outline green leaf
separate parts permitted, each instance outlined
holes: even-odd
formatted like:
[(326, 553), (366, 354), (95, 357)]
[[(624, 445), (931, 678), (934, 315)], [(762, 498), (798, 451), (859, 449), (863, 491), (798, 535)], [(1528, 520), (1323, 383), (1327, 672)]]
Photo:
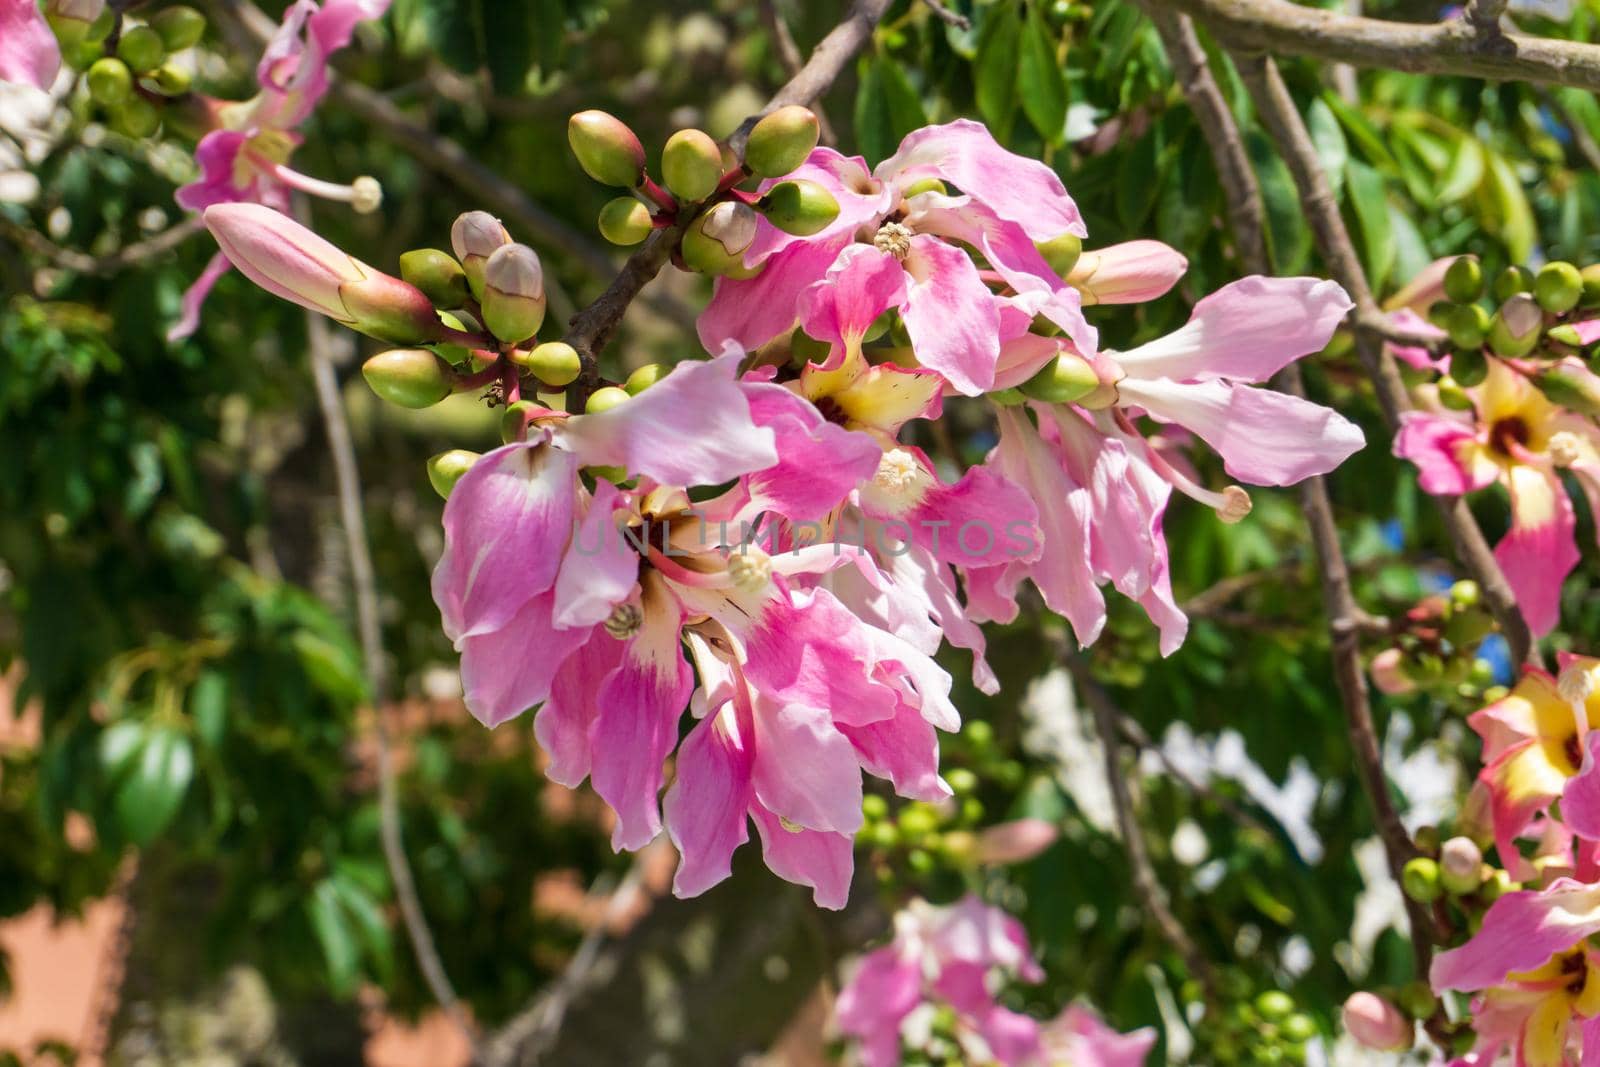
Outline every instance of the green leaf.
[(98, 753), (100, 765), (110, 779), (115, 780), (121, 777), (144, 744), (145, 738), (145, 725), (142, 721), (124, 720), (112, 724), (100, 735)]
[(204, 747), (213, 748), (220, 744), (227, 727), (228, 676), (220, 671), (208, 669), (202, 672), (189, 692), (189, 713), (195, 724), (197, 734)]
[(1116, 190), (1117, 219), (1128, 231), (1138, 230), (1153, 207), (1160, 185), (1156, 134), (1152, 128), (1126, 154), (1125, 173), (1139, 176), (1138, 180), (1125, 180), (1119, 183)]
[(871, 161), (881, 160), (893, 154), (901, 138), (907, 133), (926, 124), (926, 118), (916, 91), (907, 78), (901, 65), (884, 55), (863, 60), (855, 112), (856, 133), (864, 154)]
[(1486, 170), (1483, 148), (1474, 136), (1464, 134), (1457, 143), (1448, 166), (1443, 176), (1438, 195), (1440, 203), (1450, 203), (1463, 199), (1477, 189), (1482, 181)]
[(394, 961), (392, 940), (388, 926), (376, 901), (361, 883), (336, 869), (328, 884), (332, 886), (343, 909), (354, 925), (381, 981), (387, 983), (392, 975)]
[(1350, 199), (1356, 215), (1361, 235), (1366, 269), (1374, 290), (1381, 290), (1394, 263), (1396, 251), (1390, 220), (1384, 178), (1376, 171), (1362, 162), (1351, 160), (1346, 169)]
[(1336, 116), (1325, 100), (1319, 98), (1312, 101), (1307, 111), (1306, 121), (1308, 130), (1324, 172), (1329, 179), (1335, 198), (1341, 196), (1345, 166), (1349, 158), (1348, 142)]
[(1038, 4), (1031, 4), (1029, 14), (1021, 32), (1016, 61), (1022, 108), (1031, 123), (1048, 144), (1060, 144), (1064, 137), (1067, 108), (1067, 89), (1064, 73), (1057, 59), (1054, 36), (1045, 23)]
[(193, 778), (194, 762), (191, 742), (184, 733), (169, 727), (157, 727), (149, 731), (136, 762), (132, 764), (114, 799), (117, 820), (129, 840), (140, 845), (149, 843), (166, 828), (175, 816)]
[(1536, 224), (1522, 184), (1505, 158), (1497, 153), (1486, 149), (1487, 175), (1479, 193), (1481, 223), (1504, 244), (1513, 262), (1525, 262), (1529, 257), (1537, 236)]
[(983, 25), (973, 72), (976, 103), (980, 115), (1003, 142), (1016, 110), (1018, 91), (1018, 67), (1017, 58), (1022, 26), (1014, 6), (990, 8), (990, 13)]
[(1338, 119), (1340, 123), (1370, 164), (1383, 168), (1394, 168), (1395, 161), (1377, 130), (1366, 117), (1333, 92), (1328, 91), (1321, 98)]
[(301, 629), (293, 634), (291, 641), (303, 668), (313, 684), (343, 702), (357, 704), (367, 700), (367, 686), (360, 667), (351, 650), (327, 640), (309, 630)]
[(1269, 138), (1259, 129), (1251, 129), (1245, 136), (1246, 148), (1260, 184), (1267, 225), (1267, 239), (1272, 260), (1278, 273), (1293, 274), (1302, 272), (1309, 263), (1311, 248), (1311, 235), (1305, 224), (1297, 189), (1292, 176), (1275, 151)]
[(306, 904), (307, 916), (323, 952), (328, 971), (330, 988), (336, 996), (346, 996), (354, 991), (359, 975), (360, 949), (340, 901), (339, 893), (331, 881), (325, 879), (317, 884)]

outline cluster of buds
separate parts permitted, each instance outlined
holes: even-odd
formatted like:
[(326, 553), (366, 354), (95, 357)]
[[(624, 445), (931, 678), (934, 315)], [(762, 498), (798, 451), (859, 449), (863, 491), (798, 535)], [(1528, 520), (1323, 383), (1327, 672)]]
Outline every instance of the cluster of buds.
[(1520, 266), (1509, 266), (1488, 285), (1477, 257), (1468, 255), (1453, 260), (1443, 278), (1444, 298), (1429, 307), (1428, 320), (1447, 334), (1451, 358), (1449, 374), (1440, 380), (1439, 399), (1446, 407), (1467, 411), (1474, 405), (1463, 390), (1482, 384), (1488, 374), (1487, 355), (1528, 362), (1528, 378), (1554, 401), (1587, 414), (1600, 413), (1600, 401), (1560, 366), (1571, 357), (1592, 358), (1600, 348), (1600, 338), (1587, 325), (1600, 311), (1600, 263), (1581, 268), (1567, 261), (1551, 261), (1535, 272)]
[(1425, 827), (1417, 836), (1417, 847), (1424, 853), (1407, 862), (1402, 871), (1402, 888), (1413, 901), (1439, 910), (1443, 919), (1454, 927), (1475, 931), (1481, 925), (1483, 912), (1499, 897), (1516, 888), (1507, 871), (1485, 863), (1480, 843), (1468, 835), (1457, 835), (1441, 842), (1437, 832)]
[[(1307, 1062), (1307, 1043), (1317, 1036), (1317, 1027), (1311, 1016), (1301, 1011), (1290, 994), (1276, 988), (1256, 992), (1251, 978), (1241, 970), (1229, 969), (1220, 974), (1217, 993), (1228, 1002), (1215, 1012), (1208, 1012), (1200, 1021), (1201, 1039), (1211, 1054), (1211, 1062), (1219, 1064), (1303, 1064)], [(1192, 979), (1180, 991), (1187, 1002), (1199, 1001), (1204, 994), (1199, 982)]]
[(61, 47), (64, 62), (83, 73), (89, 96), (104, 111), (107, 122), (118, 133), (135, 138), (151, 137), (160, 127), (169, 103), (190, 93), (191, 73), (184, 64), (172, 62), (174, 55), (194, 47), (203, 38), (207, 24), (204, 14), (192, 7), (181, 5), (161, 9), (142, 23), (132, 23), (117, 7), (109, 7), (101, 0), (51, 0), (46, 17)]
[[(698, 129), (679, 130), (667, 140), (660, 155), (660, 183), (648, 174), (644, 149), (636, 134), (621, 120), (603, 111), (589, 110), (571, 116), (568, 131), (570, 145), (584, 171), (601, 184), (629, 189), (632, 194), (610, 201), (599, 214), (599, 229), (607, 240), (624, 247), (640, 243), (655, 229), (687, 223), (675, 261), (680, 268), (718, 276), (749, 278), (760, 269), (744, 265), (744, 254), (756, 238), (758, 216), (787, 233), (803, 237), (818, 233), (839, 216), (839, 202), (821, 184), (803, 179), (777, 181), (801, 166), (818, 143), (819, 119), (807, 108), (792, 104), (770, 112), (751, 128), (742, 162), (730, 147)], [(758, 191), (739, 188), (756, 179), (762, 180)]]
[(1480, 590), (1475, 581), (1465, 580), (1454, 583), (1447, 593), (1426, 597), (1390, 624), (1395, 630), (1394, 644), (1375, 655), (1370, 666), (1373, 681), (1381, 691), (1394, 697), (1424, 691), (1481, 703), (1496, 697), (1492, 664), (1476, 655), (1483, 640), (1495, 630), (1494, 620), (1482, 606)]

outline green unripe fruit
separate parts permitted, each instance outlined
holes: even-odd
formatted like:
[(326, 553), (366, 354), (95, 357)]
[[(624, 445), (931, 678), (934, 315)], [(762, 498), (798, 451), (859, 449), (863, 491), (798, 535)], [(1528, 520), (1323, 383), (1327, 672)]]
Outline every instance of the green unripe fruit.
[(479, 458), (479, 453), (460, 449), (452, 449), (433, 456), (427, 462), (427, 473), (431, 485), (441, 498), (448, 499), (455, 485)]
[(938, 829), (939, 821), (937, 813), (929, 806), (919, 803), (914, 803), (902, 809), (899, 815), (898, 822), (902, 835), (909, 840), (917, 840), (933, 833)]
[(1036, 245), (1038, 251), (1055, 272), (1064, 279), (1072, 272), (1082, 254), (1082, 239), (1074, 234), (1066, 233)]
[(1402, 887), (1406, 895), (1418, 903), (1430, 904), (1439, 899), (1443, 892), (1438, 864), (1435, 860), (1425, 857), (1417, 857), (1407, 862), (1402, 871)]
[(165, 64), (149, 76), (157, 91), (166, 96), (179, 96), (189, 91), (192, 83), (192, 78), (188, 71), (171, 64)]
[(862, 810), (864, 819), (871, 821), (882, 820), (888, 815), (888, 805), (886, 799), (879, 794), (869, 793), (863, 797)]
[(1470, 304), (1480, 298), (1483, 292), (1484, 282), (1482, 269), (1478, 257), (1471, 255), (1464, 255), (1456, 258), (1446, 271), (1443, 283), (1444, 292), (1450, 300), (1460, 304)]
[(520, 400), (507, 406), (501, 414), (499, 430), (502, 441), (508, 444), (522, 440), (531, 419), (538, 413), (540, 406), (529, 400)]
[(150, 18), (150, 26), (156, 31), (167, 51), (174, 52), (185, 50), (199, 43), (206, 30), (206, 17), (193, 7), (179, 5), (161, 10)]
[(1561, 314), (1576, 306), (1583, 293), (1583, 279), (1577, 267), (1566, 261), (1552, 261), (1541, 267), (1534, 281), (1534, 296), (1542, 309), (1553, 314)]
[(166, 60), (166, 48), (160, 35), (153, 29), (147, 26), (135, 26), (124, 31), (117, 45), (117, 54), (134, 72), (145, 73), (158, 67)]
[(1293, 1012), (1295, 1005), (1293, 998), (1279, 990), (1267, 990), (1256, 996), (1255, 1005), (1256, 1009), (1264, 1019), (1275, 1021), (1285, 1018)]
[(106, 107), (115, 107), (128, 100), (132, 92), (133, 78), (128, 66), (122, 60), (112, 57), (103, 57), (93, 63), (85, 76), (90, 96), (96, 103)]
[(935, 863), (933, 856), (928, 852), (920, 848), (911, 850), (907, 855), (907, 864), (914, 873), (925, 874), (930, 872), (934, 869)]
[(585, 410), (587, 414), (598, 414), (615, 408), (631, 399), (630, 395), (623, 389), (615, 386), (607, 386), (595, 391), (588, 399)]
[(1475, 304), (1459, 306), (1450, 323), (1446, 328), (1453, 346), (1459, 349), (1473, 349), (1482, 347), (1491, 324), (1491, 317), (1485, 309)]
[(1479, 889), (1479, 896), (1486, 904), (1491, 903), (1501, 896), (1518, 888), (1517, 883), (1513, 882), (1507, 871), (1503, 869), (1495, 869)]
[(484, 266), (481, 307), (485, 326), (501, 341), (516, 343), (526, 340), (536, 333), (545, 316), (546, 298), (540, 261), (533, 249), (521, 244), (502, 245), (489, 256)]
[(640, 243), (653, 231), (650, 209), (631, 195), (610, 200), (600, 211), (598, 223), (600, 232), (608, 242), (621, 246), (630, 246)]
[(976, 825), (983, 821), (986, 813), (982, 802), (975, 797), (969, 796), (962, 800), (959, 814), (963, 823), (967, 825)]
[(1431, 855), (1436, 855), (1441, 843), (1440, 831), (1436, 825), (1426, 824), (1418, 828), (1412, 839), (1416, 847), (1420, 852)]
[(421, 291), (437, 309), (450, 309), (462, 307), (470, 296), (465, 273), (460, 264), (449, 254), (437, 249), (425, 248), (408, 251), (399, 256), (401, 278)]
[(945, 776), (946, 781), (956, 796), (963, 796), (976, 792), (979, 784), (977, 776), (970, 770), (965, 768), (955, 768), (948, 771)]
[(1519, 266), (1508, 266), (1496, 279), (1493, 288), (1493, 294), (1496, 300), (1503, 302), (1517, 294), (1529, 291), (1533, 285), (1533, 277), (1527, 269)]
[(1527, 293), (1517, 293), (1506, 300), (1492, 319), (1488, 333), (1488, 342), (1497, 355), (1508, 358), (1519, 358), (1526, 355), (1536, 347), (1542, 334), (1543, 314), (1536, 300)]
[(161, 121), (160, 111), (151, 103), (137, 96), (130, 96), (126, 101), (110, 110), (110, 120), (112, 128), (117, 132), (130, 138), (139, 139), (150, 137), (159, 129)]
[(994, 740), (994, 733), (993, 726), (986, 720), (976, 719), (964, 725), (961, 732), (971, 746), (976, 750), (981, 750), (993, 744)]
[(588, 110), (574, 115), (569, 119), (568, 136), (570, 145), (582, 168), (593, 179), (607, 185), (628, 188), (638, 187), (643, 177), (645, 165), (644, 149), (631, 129), (614, 116), (599, 110)]
[(1600, 305), (1600, 263), (1585, 266), (1580, 273), (1583, 285), (1582, 302), (1585, 307)]
[(1482, 349), (1468, 349), (1454, 353), (1451, 360), (1451, 376), (1459, 388), (1472, 388), (1481, 384), (1486, 379), (1488, 371), (1487, 359)]
[(96, 43), (106, 41), (116, 23), (117, 11), (112, 5), (107, 4), (90, 24), (84, 40)]
[(1086, 396), (1100, 387), (1099, 376), (1088, 362), (1074, 353), (1063, 352), (1051, 360), (1032, 377), (1018, 387), (1025, 396), (1049, 403), (1072, 403)]
[(782, 182), (772, 187), (757, 204), (757, 208), (773, 225), (787, 233), (798, 236), (810, 236), (822, 231), (836, 219), (840, 210), (839, 204), (830, 192), (818, 183), (803, 179)]
[(722, 158), (717, 143), (707, 134), (697, 129), (685, 129), (674, 133), (664, 145), (661, 160), (662, 175), (668, 190), (681, 201), (698, 202), (710, 196), (716, 189), (723, 175)]
[(1426, 316), (1429, 323), (1440, 329), (1447, 330), (1455, 320), (1459, 307), (1456, 303), (1445, 300), (1440, 300), (1431, 304)]
[(1305, 1042), (1316, 1035), (1316, 1027), (1314, 1021), (1307, 1015), (1300, 1013), (1294, 1013), (1287, 1016), (1280, 1024), (1281, 1033), (1288, 1040), (1297, 1044)]
[(927, 192), (933, 192), (942, 195), (948, 195), (948, 188), (942, 180), (932, 177), (927, 177), (916, 180), (906, 187), (902, 192), (903, 199), (908, 200)]
[[(1437, 384), (1437, 390), (1440, 403), (1446, 408), (1451, 410), (1466, 411), (1473, 410), (1475, 406), (1472, 399), (1452, 376), (1447, 375), (1440, 378)], [(1485, 372), (1487, 367), (1485, 363)]]
[(893, 824), (886, 822), (876, 822), (864, 827), (867, 839), (873, 846), (886, 850), (893, 849), (898, 845), (900, 840), (898, 832)]
[(46, 18), (50, 28), (57, 40), (64, 55), (82, 47), (86, 42), (91, 24), (87, 21), (47, 10)]
[(444, 399), (453, 390), (449, 366), (431, 351), (424, 349), (390, 349), (372, 357), (363, 364), (362, 373), (372, 390), (381, 398), (402, 407), (417, 409), (429, 407)]
[(640, 367), (633, 371), (624, 382), (624, 389), (631, 395), (638, 395), (668, 375), (671, 368), (659, 363), (652, 363)]
[(1450, 601), (1456, 606), (1462, 608), (1473, 607), (1481, 601), (1481, 590), (1477, 582), (1470, 580), (1461, 580), (1454, 583), (1449, 590)]
[(746, 145), (745, 164), (753, 174), (763, 177), (780, 177), (790, 173), (802, 165), (817, 145), (820, 134), (820, 125), (816, 115), (804, 106), (790, 105), (779, 108), (762, 118), (752, 129)]
[(582, 362), (578, 352), (568, 343), (561, 341), (552, 341), (537, 345), (530, 351), (512, 353), (513, 361), (526, 368), (543, 383), (553, 388), (564, 388), (581, 376)]

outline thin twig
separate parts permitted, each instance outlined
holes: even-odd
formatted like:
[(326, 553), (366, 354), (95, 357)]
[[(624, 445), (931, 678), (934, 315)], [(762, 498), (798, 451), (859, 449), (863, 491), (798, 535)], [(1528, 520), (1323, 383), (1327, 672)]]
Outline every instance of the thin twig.
[(1177, 763), (1161, 744), (1157, 743), (1138, 722), (1126, 713), (1119, 713), (1117, 724), (1122, 737), (1135, 748), (1153, 753), (1172, 778), (1196, 795), (1214, 804), (1240, 823), (1267, 834), (1272, 832), (1262, 821), (1231, 798), (1191, 775)]
[[(778, 8), (776, 0), (761, 0), (760, 8), (763, 24), (772, 39), (776, 53), (787, 77), (795, 77), (803, 67), (804, 59), (789, 27)], [(837, 143), (837, 137), (820, 103), (816, 102), (811, 106), (818, 119), (821, 144), (832, 145)]]
[(964, 31), (971, 28), (971, 20), (963, 15), (950, 9), (942, 0), (922, 0), (925, 7), (936, 17), (947, 24)]
[[(354, 446), (340, 396), (332, 353), (332, 330), (323, 316), (307, 313), (308, 351), (318, 401), (333, 460), (342, 526), (346, 542), (357, 625), (365, 671), (371, 692), (379, 792), (381, 842), (399, 907), (420, 970), (436, 1002), (472, 1045), (476, 1045), (477, 1035), (444, 968), (422, 908), (404, 846), (391, 739), (385, 717), (390, 685), (383, 650), (376, 581), (364, 519), (360, 477)], [(311, 222), (303, 201), (296, 208), (303, 223)]]
[(191, 216), (148, 238), (125, 245), (114, 252), (102, 255), (95, 255), (59, 246), (37, 231), (0, 218), (0, 230), (10, 239), (62, 268), (83, 274), (105, 276), (165, 255), (202, 229), (203, 223), (199, 216)]

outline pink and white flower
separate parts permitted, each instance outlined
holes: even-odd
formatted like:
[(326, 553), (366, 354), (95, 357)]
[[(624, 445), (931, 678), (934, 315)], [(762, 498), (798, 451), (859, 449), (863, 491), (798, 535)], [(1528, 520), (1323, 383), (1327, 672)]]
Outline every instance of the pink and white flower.
[[(45, 91), (52, 86), (60, 70), (62, 59), (59, 44), (36, 0), (0, 0), (0, 82), (28, 85)], [(104, 6), (103, 0), (86, 0), (73, 5), (73, 17), (89, 23), (98, 17)]]

